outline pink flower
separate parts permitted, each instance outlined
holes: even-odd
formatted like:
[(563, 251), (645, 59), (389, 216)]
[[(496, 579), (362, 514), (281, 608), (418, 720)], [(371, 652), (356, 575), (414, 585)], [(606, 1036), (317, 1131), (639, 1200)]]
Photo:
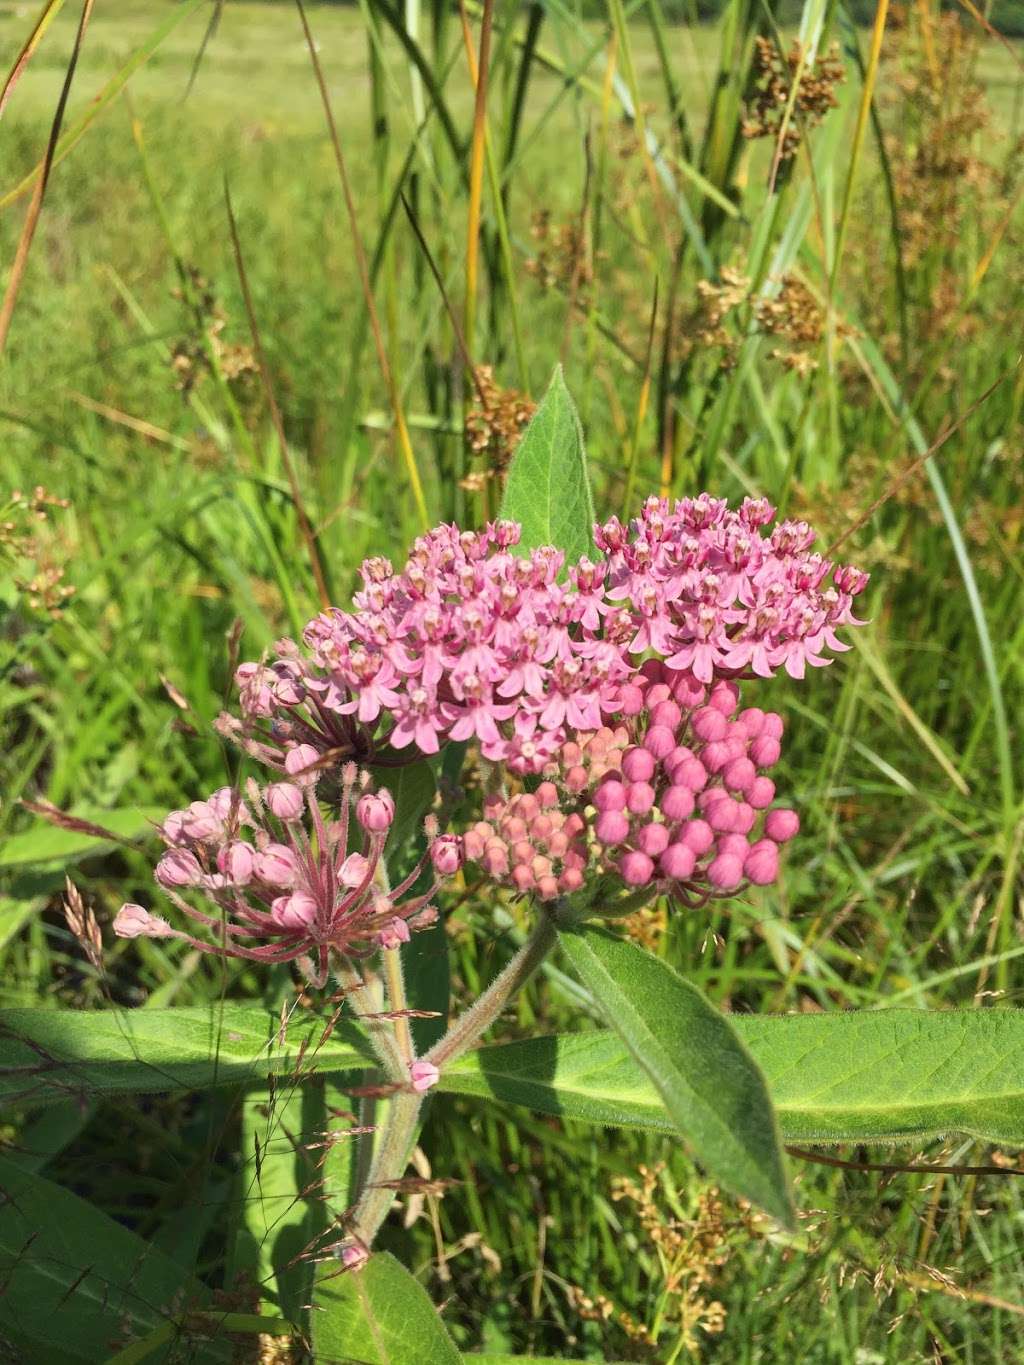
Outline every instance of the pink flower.
[[(431, 838), (426, 852), (408, 876), (384, 894), (376, 880), (395, 806), (388, 792), (357, 791), (370, 780), (349, 764), (343, 769), (338, 818), (325, 822), (319, 802), (310, 794), (305, 826), (292, 818), (293, 800), (281, 801), (281, 783), (262, 788), (250, 781), (245, 806), (228, 790), (167, 818), (162, 829), (169, 848), (158, 865), (157, 879), (178, 911), (206, 930), (206, 938), (191, 935), (133, 903), (122, 907), (113, 925), (118, 936), (178, 938), (201, 952), (270, 964), (302, 959), (312, 983), (325, 984), (332, 953), (356, 959), (409, 940), (410, 930), (424, 928), (437, 917), (431, 900), (452, 863), (451, 841)], [(249, 839), (236, 838), (230, 817), (243, 808)], [(187, 889), (202, 893), (211, 905), (203, 909), (180, 894)], [(363, 832), (362, 851), (348, 851), (351, 826)], [(425, 870), (432, 874), (426, 889), (412, 890)], [(291, 767), (297, 772), (309, 756), (297, 751)]]
[(431, 1063), (421, 1059), (412, 1063), (410, 1067), (411, 1082), (413, 1090), (417, 1092), (425, 1092), (437, 1084), (440, 1078), (440, 1073), (437, 1067)]

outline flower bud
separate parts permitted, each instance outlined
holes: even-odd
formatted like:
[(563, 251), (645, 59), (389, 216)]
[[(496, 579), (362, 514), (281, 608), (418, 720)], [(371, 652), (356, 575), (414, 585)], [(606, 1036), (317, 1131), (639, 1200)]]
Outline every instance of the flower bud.
[(655, 799), (655, 791), (649, 782), (634, 782), (627, 788), (627, 807), (630, 812), (637, 815), (647, 814), (653, 807)]
[(319, 777), (319, 771), (315, 768), (320, 756), (317, 750), (310, 744), (299, 744), (288, 751), (284, 760), (285, 771), (303, 786), (315, 786)]
[(175, 932), (165, 919), (151, 914), (140, 905), (133, 903), (127, 903), (122, 905), (113, 923), (113, 928), (116, 935), (125, 938), (147, 937), (160, 938), (175, 936)]
[(367, 793), (360, 797), (356, 805), (356, 818), (362, 829), (368, 833), (379, 834), (389, 829), (394, 819), (395, 811), (394, 801), (387, 789), (382, 789), (375, 793)]
[(722, 775), (724, 783), (730, 790), (745, 795), (750, 791), (757, 777), (757, 773), (754, 764), (746, 757), (732, 759), (725, 767)]
[(736, 890), (742, 882), (744, 865), (740, 858), (730, 853), (721, 854), (712, 861), (707, 870), (707, 877), (710, 884), (718, 890), (725, 892), (730, 892)]
[(643, 742), (643, 747), (657, 759), (662, 759), (672, 752), (676, 745), (675, 732), (666, 726), (654, 725), (648, 729)]
[(219, 850), (217, 857), (217, 866), (231, 884), (241, 886), (251, 881), (255, 870), (256, 855), (252, 846), (243, 841), (235, 841)]
[(289, 822), (301, 819), (304, 809), (304, 800), (301, 788), (293, 783), (277, 783), (266, 787), (264, 795), (266, 805), (273, 815), (282, 821)]
[(654, 773), (656, 765), (654, 755), (649, 751), (643, 748), (632, 748), (625, 754), (622, 764), (622, 773), (629, 780), (635, 782), (645, 782), (650, 780)]
[(619, 864), (619, 869), (624, 882), (627, 886), (638, 887), (649, 884), (653, 876), (654, 866), (651, 858), (642, 851), (628, 851), (622, 858)]
[(535, 893), (540, 900), (546, 902), (556, 900), (559, 894), (558, 880), (550, 874), (538, 878)]
[(273, 886), (287, 887), (293, 883), (297, 868), (295, 856), (291, 848), (283, 844), (271, 843), (256, 855), (255, 870), (258, 877), (263, 881)]
[(357, 852), (349, 855), (345, 858), (338, 870), (338, 879), (341, 885), (349, 889), (354, 889), (363, 885), (370, 875), (371, 865), (368, 859), (363, 855)]
[(624, 841), (628, 837), (630, 825), (628, 818), (621, 810), (609, 810), (600, 813), (595, 823), (595, 834), (600, 843), (609, 846), (614, 846)]
[(401, 944), (409, 942), (411, 937), (409, 927), (405, 920), (399, 917), (395, 917), (377, 933), (377, 942), (380, 947), (386, 949), (397, 949)]
[(799, 818), (795, 811), (785, 809), (775, 809), (768, 812), (765, 821), (765, 832), (768, 838), (777, 844), (787, 842), (798, 833), (800, 826)]
[(454, 875), (462, 865), (463, 859), (462, 842), (458, 836), (452, 835), (444, 835), (434, 840), (430, 847), (430, 858), (437, 876), (446, 877)]
[(681, 709), (675, 701), (667, 699), (656, 705), (650, 713), (650, 722), (652, 726), (663, 726), (675, 732), (678, 728), (682, 719)]
[(732, 716), (737, 708), (739, 700), (739, 688), (734, 682), (722, 680), (715, 683), (711, 690), (708, 701), (708, 705), (727, 717)]
[(657, 858), (668, 846), (670, 839), (670, 834), (667, 826), (659, 823), (652, 823), (642, 828), (637, 837), (637, 847), (651, 858)]
[(779, 865), (777, 845), (769, 839), (763, 839), (752, 846), (744, 862), (744, 876), (755, 885), (768, 885), (776, 880)]
[(198, 884), (203, 874), (199, 863), (192, 853), (180, 848), (171, 848), (161, 857), (155, 869), (154, 875), (157, 882), (162, 886), (169, 888), (183, 886), (193, 886)]
[(781, 746), (779, 740), (763, 734), (751, 743), (749, 751), (750, 757), (758, 767), (767, 768), (777, 763), (781, 754)]
[(696, 710), (693, 714), (691, 722), (694, 733), (702, 740), (706, 742), (718, 741), (724, 739), (728, 731), (728, 721), (721, 711), (714, 707), (709, 705)]
[(593, 795), (593, 804), (599, 812), (610, 812), (621, 811), (626, 807), (627, 793), (625, 786), (619, 781), (613, 779), (605, 781), (598, 786)]
[(672, 775), (673, 785), (684, 786), (692, 792), (698, 792), (704, 788), (708, 778), (708, 773), (703, 763), (695, 757), (685, 759), (677, 765)]
[(677, 842), (669, 845), (661, 855), (659, 861), (659, 870), (665, 876), (675, 880), (685, 880), (693, 871), (696, 860), (695, 852), (685, 844)]
[(426, 1060), (420, 1059), (411, 1064), (410, 1073), (413, 1090), (419, 1093), (427, 1091), (438, 1083), (440, 1076), (440, 1072), (436, 1066)]
[(769, 778), (765, 776), (758, 776), (747, 793), (747, 801), (756, 810), (766, 809), (775, 797), (775, 783)]
[(632, 717), (640, 714), (644, 707), (644, 694), (641, 688), (634, 684), (624, 684), (619, 690), (619, 705), (618, 709), (621, 715), (628, 717)]
[(316, 918), (318, 908), (316, 900), (306, 891), (297, 891), (289, 895), (276, 898), (272, 903), (271, 912), (273, 919), (283, 928), (296, 930), (305, 928), (312, 924)]
[(667, 821), (676, 822), (687, 819), (694, 809), (694, 796), (688, 787), (673, 784), (661, 797), (659, 803), (660, 810)]
[(679, 841), (691, 849), (696, 856), (701, 856), (709, 850), (714, 841), (714, 832), (709, 824), (703, 819), (688, 820), (679, 831), (680, 837)]

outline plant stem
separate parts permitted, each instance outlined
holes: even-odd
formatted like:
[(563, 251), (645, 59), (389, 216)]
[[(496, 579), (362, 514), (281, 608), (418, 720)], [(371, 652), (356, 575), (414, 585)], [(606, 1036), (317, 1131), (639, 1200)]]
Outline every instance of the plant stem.
[(399, 1180), (405, 1171), (414, 1142), (424, 1096), (410, 1089), (394, 1096), (383, 1135), (365, 1186), (360, 1194), (350, 1226), (350, 1238), (369, 1249), (391, 1206), (396, 1193), (389, 1183)]
[[(387, 1120), (366, 1181), (362, 1185), (350, 1225), (350, 1239), (369, 1249), (392, 1204), (395, 1192), (391, 1183), (402, 1179), (415, 1139), (424, 1096), (409, 1089), (409, 1065), (415, 1055), (407, 1019), (395, 1020), (395, 1037), (387, 1030), (388, 1047), (381, 1047), (382, 1035), (372, 1035), (390, 1079), (407, 1087), (392, 1097)], [(439, 1067), (457, 1058), (475, 1043), (499, 1015), (507, 1002), (531, 978), (557, 940), (555, 916), (542, 906), (538, 922), (528, 940), (480, 998), (452, 1026), (446, 1035), (424, 1058)], [(406, 1007), (399, 949), (382, 952), (391, 1008), (398, 1011)], [(354, 1004), (359, 1005), (367, 988), (353, 981), (349, 988)], [(349, 967), (350, 975), (358, 980), (357, 974)]]
[(364, 1027), (385, 1071), (388, 1080), (395, 1082), (405, 1082), (408, 1078), (408, 1070), (404, 1063), (393, 1031), (389, 1025), (389, 1021), (380, 1017), (380, 1005), (373, 992), (360, 973), (348, 960), (339, 958), (334, 973), (345, 994), (354, 1015)]
[[(396, 1013), (407, 1010), (407, 1003), (400, 949), (396, 948), (382, 949), (382, 956), (387, 987), (389, 1010)], [(393, 1020), (395, 1041), (398, 1053), (404, 1065), (406, 1077), (410, 1066), (415, 1059), (415, 1052), (408, 1018), (401, 1014)]]
[(425, 1059), (439, 1068), (454, 1060), (472, 1046), (493, 1023), (511, 996), (519, 990), (535, 972), (556, 942), (555, 919), (542, 906), (537, 924), (528, 940), (475, 1003), (455, 1021), (445, 1036), (425, 1055)]

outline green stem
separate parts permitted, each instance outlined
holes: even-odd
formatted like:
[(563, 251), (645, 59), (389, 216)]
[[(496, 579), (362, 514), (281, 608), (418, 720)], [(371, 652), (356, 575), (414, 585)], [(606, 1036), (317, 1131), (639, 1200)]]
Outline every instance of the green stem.
[(407, 1166), (415, 1139), (424, 1096), (409, 1089), (393, 1097), (387, 1123), (366, 1184), (358, 1200), (350, 1226), (350, 1240), (369, 1249), (394, 1200), (396, 1191), (389, 1184), (401, 1178)]
[(457, 1058), (474, 1045), (495, 1020), (507, 1002), (532, 976), (557, 941), (555, 919), (543, 906), (538, 920), (531, 936), (479, 999), (453, 1023), (447, 1034), (425, 1055), (425, 1060), (440, 1068)]
[(403, 1013), (407, 1008), (407, 1001), (400, 949), (396, 948), (388, 948), (382, 950), (388, 996), (389, 1010), (400, 1015), (393, 1020), (395, 1040), (398, 1053), (404, 1065), (406, 1078), (410, 1067), (415, 1058), (415, 1051), (408, 1018)]

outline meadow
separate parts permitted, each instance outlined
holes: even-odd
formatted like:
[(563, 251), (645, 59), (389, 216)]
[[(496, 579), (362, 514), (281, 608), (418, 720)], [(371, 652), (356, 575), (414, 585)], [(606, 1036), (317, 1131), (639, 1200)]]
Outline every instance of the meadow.
[[(232, 657), (255, 658), (330, 601), (347, 602), (366, 555), (403, 556), (427, 525), (492, 518), (513, 446), (558, 363), (581, 412), (599, 517), (634, 515), (647, 495), (766, 496), (872, 575), (852, 652), (799, 684), (768, 684), (788, 723), (781, 777), (804, 823), (776, 884), (694, 912), (658, 904), (634, 917), (629, 931), (731, 1014), (918, 1008), (1000, 1009), (1024, 1004), (1024, 749), (1024, 483), (1020, 301), (1024, 284), (1024, 49), (929, 1), (888, 15), (879, 53), (840, 5), (809, 0), (797, 26), (779, 32), (766, 5), (730, 0), (716, 22), (670, 22), (656, 0), (495, 7), (483, 133), (457, 7), (309, 5), (308, 15), (357, 215), (354, 232), (300, 15), (289, 3), (171, 4), (126, 0), (96, 9), (82, 47), (55, 163), (0, 364), (0, 484), (52, 494), (45, 521), (14, 500), (2, 517), (0, 593), (0, 1006), (87, 1012), (293, 998), (292, 975), (108, 933), (121, 902), (154, 902), (152, 822), (230, 778), (238, 761), (212, 729), (232, 690)], [(428, 1110), (414, 1170), (435, 1183), (403, 1194), (381, 1237), (430, 1293), (460, 1350), (585, 1360), (769, 1362), (1001, 1362), (1024, 1358), (1021, 1153), (960, 1137), (908, 1146), (819, 1148), (790, 1156), (802, 1213), (796, 1236), (715, 1187), (675, 1140), (448, 1097)], [(232, 1310), (237, 1360), (308, 1360), (298, 1334), (268, 1335), (254, 1314), (289, 1314), (270, 1249), (298, 1245), (306, 1199), (302, 1162), (291, 1148), (265, 1167), (268, 1189), (241, 1197), (235, 1177), (261, 1120), (228, 1089), (9, 1106), (2, 1119), (4, 1190), (18, 1171), (53, 1182), (196, 1275)], [(73, 44), (78, 7), (65, 6), (33, 55), (0, 118), (0, 258), (9, 272)], [(467, 877), (446, 908), (453, 996), (472, 998), (512, 955), (530, 915), (520, 898), (483, 892)], [(68, 1360), (31, 1319), (32, 1267), (73, 1299), (80, 1267), (2, 1231), (5, 1282), (21, 1266), (21, 1298), (0, 1293), (0, 1359)], [(491, 1032), (495, 1041), (594, 1025), (594, 1005), (556, 955)], [(824, 55), (779, 78), (794, 98), (770, 99), (758, 54), (798, 41)], [(113, 1323), (109, 1359), (215, 1359), (199, 1334), (138, 1353)], [(95, 914), (104, 948), (92, 961), (65, 917), (66, 877)], [(5, 72), (37, 18), (33, 6), (0, 3)], [(122, 844), (52, 823), (39, 802), (115, 832)], [(161, 28), (168, 30), (121, 88), (116, 78)], [(372, 276), (375, 311), (368, 314), (356, 241)], [(255, 1299), (238, 1286), (239, 1264), (263, 1281)], [(476, 61), (482, 9), (465, 6)]]

